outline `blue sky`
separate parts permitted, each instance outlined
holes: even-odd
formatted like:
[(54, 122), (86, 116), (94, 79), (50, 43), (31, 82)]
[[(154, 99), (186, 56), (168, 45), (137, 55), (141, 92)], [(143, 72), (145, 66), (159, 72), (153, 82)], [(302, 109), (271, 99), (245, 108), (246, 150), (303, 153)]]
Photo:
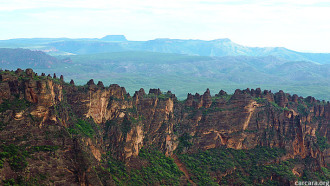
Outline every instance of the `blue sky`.
[(209, 40), (221, 38), (228, 38), (237, 43), (248, 46), (280, 46), (299, 51), (320, 52), (330, 53), (330, 1), (320, 0), (213, 0), (198, 0), (115, 0), (5, 0), (0, 0), (0, 39), (42, 37), (99, 38), (109, 34), (123, 34), (130, 40), (148, 40), (158, 38), (189, 39), (198, 39)]

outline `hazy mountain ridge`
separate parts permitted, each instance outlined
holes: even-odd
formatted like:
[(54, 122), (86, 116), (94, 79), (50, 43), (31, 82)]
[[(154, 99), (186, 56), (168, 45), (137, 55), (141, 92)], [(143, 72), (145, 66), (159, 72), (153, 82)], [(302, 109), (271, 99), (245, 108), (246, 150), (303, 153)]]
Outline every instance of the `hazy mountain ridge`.
[(64, 54), (68, 53), (77, 54), (86, 54), (110, 52), (131, 51), (146, 51), (166, 53), (173, 53), (193, 55), (204, 56), (238, 56), (242, 55), (249, 56), (275, 56), (282, 59), (297, 61), (311, 61), (323, 64), (330, 63), (330, 53), (307, 53), (299, 52), (280, 47), (250, 47), (241, 45), (233, 42), (229, 39), (218, 39), (207, 41), (201, 40), (165, 39), (157, 39), (145, 41), (129, 41), (122, 35), (109, 35), (100, 39), (96, 38), (80, 38), (76, 39), (64, 38), (40, 38), (22, 39), (0, 40), (0, 47), (25, 47), (33, 49), (43, 50), (52, 54)]
[[(311, 61), (323, 64), (330, 63), (330, 54), (324, 53), (306, 53), (298, 52), (281, 47), (248, 47), (237, 44), (228, 39), (221, 39), (208, 41), (198, 40), (163, 39), (154, 39), (156, 40), (143, 41), (111, 42), (97, 42), (89, 41), (85, 42), (77, 41), (66, 41), (51, 43), (48, 44), (49, 47), (54, 47), (59, 50), (76, 54), (85, 54), (109, 52), (132, 51), (145, 51), (167, 53), (172, 53), (192, 55), (203, 56), (253, 56), (257, 57), (262, 56), (274, 56), (282, 59), (294, 61)], [(95, 47), (91, 51), (91, 46)]]

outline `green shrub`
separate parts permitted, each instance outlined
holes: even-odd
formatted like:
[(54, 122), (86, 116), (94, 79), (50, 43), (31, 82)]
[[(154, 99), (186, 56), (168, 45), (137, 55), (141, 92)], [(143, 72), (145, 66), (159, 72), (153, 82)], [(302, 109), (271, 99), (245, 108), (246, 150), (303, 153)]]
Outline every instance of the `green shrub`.
[(86, 121), (81, 119), (77, 119), (76, 123), (72, 126), (68, 128), (68, 132), (71, 134), (81, 134), (91, 138), (95, 135), (95, 132), (91, 123), (89, 123), (94, 121)]
[(273, 107), (277, 110), (282, 111), (287, 110), (285, 111), (289, 111), (290, 110), (286, 107), (284, 107), (284, 108), (279, 106), (279, 105), (274, 102), (270, 102)]
[(263, 103), (264, 103), (268, 102), (266, 98), (262, 98), (258, 97), (253, 99), (255, 100), (255, 101), (260, 104)]
[(225, 94), (227, 95), (217, 96), (212, 97), (212, 100), (213, 102), (219, 99), (224, 99), (227, 103), (229, 101), (232, 96), (232, 94)]
[(302, 116), (307, 116), (308, 114), (307, 108), (302, 104), (299, 104), (297, 107), (297, 109), (298, 113)]
[(109, 157), (108, 165), (108, 171), (112, 176), (113, 179), (117, 185), (179, 185), (180, 181), (179, 179), (183, 174), (179, 169), (172, 158), (166, 156), (162, 153), (158, 151), (150, 149), (141, 149), (138, 157), (147, 162), (149, 162), (144, 165), (139, 170), (137, 169), (127, 168), (124, 163)]
[(32, 152), (41, 152), (39, 151), (47, 152), (51, 152), (55, 151), (59, 149), (59, 146), (45, 145), (41, 146), (34, 146), (30, 149), (32, 149)]
[(317, 132), (316, 134), (317, 140), (317, 144), (319, 147), (321, 151), (323, 151), (328, 148), (330, 148), (330, 146), (327, 141), (327, 138), (323, 136), (320, 136)]
[[(289, 180), (295, 179), (295, 177), (290, 170), (291, 164), (287, 163), (279, 164), (272, 163), (274, 164), (267, 165), (267, 163), (285, 154), (285, 150), (280, 148), (259, 147), (249, 150), (238, 150), (226, 148), (211, 149), (192, 154), (183, 154), (179, 155), (179, 159), (185, 164), (191, 174), (192, 174), (191, 179), (199, 185), (207, 185), (218, 184), (211, 175), (222, 173), (223, 174), (227, 174), (227, 176), (223, 177), (220, 184), (234, 183), (240, 185), (245, 185), (252, 184), (261, 179), (270, 178), (274, 172), (277, 175)], [(233, 173), (228, 174), (228, 171)]]
[(192, 139), (192, 135), (191, 137), (188, 133), (185, 133), (179, 137), (179, 144), (176, 151), (179, 153), (183, 153), (182, 152), (184, 148), (188, 148), (192, 146), (193, 144), (193, 143), (189, 141)]
[(157, 98), (161, 100), (165, 100), (169, 98), (170, 98), (171, 95), (169, 94), (165, 94), (167, 93), (163, 94), (165, 93), (161, 94), (156, 97), (159, 97)]
[(135, 114), (137, 113), (137, 109), (134, 105), (132, 108), (127, 108), (127, 112)]
[(15, 185), (16, 182), (15, 181), (12, 177), (11, 179), (3, 180), (2, 181), (4, 185), (4, 186), (8, 186)]
[(0, 104), (0, 112), (3, 112), (7, 110), (13, 110), (17, 112), (23, 110), (24, 110), (30, 106), (30, 103), (24, 99), (14, 98), (16, 99), (10, 100), (4, 100), (2, 104)]
[[(123, 134), (126, 136), (126, 135), (131, 129), (131, 121), (130, 121), (125, 117), (122, 123), (121, 124), (121, 128), (120, 128)], [(132, 119), (134, 119), (133, 122), (135, 121), (135, 118)]]
[(0, 122), (0, 131), (3, 130), (6, 125), (6, 124), (1, 121)]
[(12, 169), (16, 171), (19, 171), (24, 169), (28, 164), (27, 160), (26, 162), (26, 157), (28, 157), (28, 153), (24, 148), (16, 146), (16, 145), (11, 144), (9, 145), (1, 145), (0, 148), (0, 167), (2, 167), (4, 161), (7, 161)]

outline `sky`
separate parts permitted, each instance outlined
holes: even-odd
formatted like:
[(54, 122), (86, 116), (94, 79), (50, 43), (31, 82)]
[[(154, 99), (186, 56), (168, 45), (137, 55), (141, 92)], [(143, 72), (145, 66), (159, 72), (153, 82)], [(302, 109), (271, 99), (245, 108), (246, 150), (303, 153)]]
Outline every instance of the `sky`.
[(239, 44), (247, 46), (270, 47), (284, 47), (294, 50), (305, 52), (323, 52), (330, 53), (330, 0), (0, 0), (0, 39), (44, 37), (56, 38), (60, 37), (77, 38), (100, 38), (106, 35), (125, 35), (128, 40), (144, 41), (159, 38), (184, 39), (195, 39), (210, 40), (224, 38), (228, 38)]

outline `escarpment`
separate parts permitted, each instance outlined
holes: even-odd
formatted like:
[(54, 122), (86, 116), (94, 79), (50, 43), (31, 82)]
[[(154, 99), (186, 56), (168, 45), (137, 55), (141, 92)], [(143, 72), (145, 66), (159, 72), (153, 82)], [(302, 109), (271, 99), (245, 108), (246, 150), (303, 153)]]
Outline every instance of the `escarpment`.
[[(281, 149), (285, 151), (268, 163), (278, 165), (283, 161), (296, 161), (289, 171), (294, 177), (286, 177), (279, 173), (250, 179), (255, 183), (261, 183), (271, 180), (283, 180), (288, 184), (304, 176), (307, 170), (322, 172), (329, 162), (329, 137), (328, 130), (330, 119), (330, 102), (320, 101), (312, 97), (303, 98), (280, 91), (275, 94), (268, 90), (254, 89), (237, 90), (231, 95), (222, 90), (213, 97), (208, 89), (201, 95), (197, 93), (193, 95), (189, 93), (186, 100), (180, 101), (170, 91), (164, 92), (158, 89), (150, 89), (148, 95), (143, 88), (135, 92), (133, 96), (126, 92), (125, 88), (115, 84), (106, 87), (100, 80), (96, 85), (92, 79), (85, 86), (76, 86), (73, 80), (65, 84), (63, 75), (58, 79), (54, 76), (36, 75), (31, 68), (24, 71), (19, 69), (15, 71), (1, 71), (0, 76), (0, 140), (2, 144), (0, 152), (4, 153), (9, 147), (15, 149), (20, 159), (15, 163), (21, 166), (15, 167), (9, 154), (0, 154), (0, 180), (13, 180), (17, 183), (20, 179), (28, 182), (42, 184), (46, 183), (80, 185), (105, 185), (128, 184), (135, 169), (140, 171), (134, 174), (143, 175), (143, 166), (153, 165), (143, 158), (150, 157), (145, 155), (156, 150), (169, 157), (175, 157), (178, 164), (185, 173), (176, 175), (181, 178), (175, 183), (183, 185), (198, 181), (196, 174), (185, 160), (186, 156), (206, 152), (213, 152), (213, 149), (232, 149), (231, 153), (236, 152), (247, 153), (259, 148)], [(224, 170), (215, 168), (210, 174), (214, 182), (220, 184), (230, 175), (236, 174), (244, 166), (236, 165)], [(120, 176), (114, 171), (126, 165), (131, 172)], [(153, 184), (164, 184), (160, 179)], [(252, 176), (247, 171), (245, 176)], [(34, 177), (38, 177), (37, 181), (33, 180)], [(229, 185), (235, 183), (229, 181)]]

